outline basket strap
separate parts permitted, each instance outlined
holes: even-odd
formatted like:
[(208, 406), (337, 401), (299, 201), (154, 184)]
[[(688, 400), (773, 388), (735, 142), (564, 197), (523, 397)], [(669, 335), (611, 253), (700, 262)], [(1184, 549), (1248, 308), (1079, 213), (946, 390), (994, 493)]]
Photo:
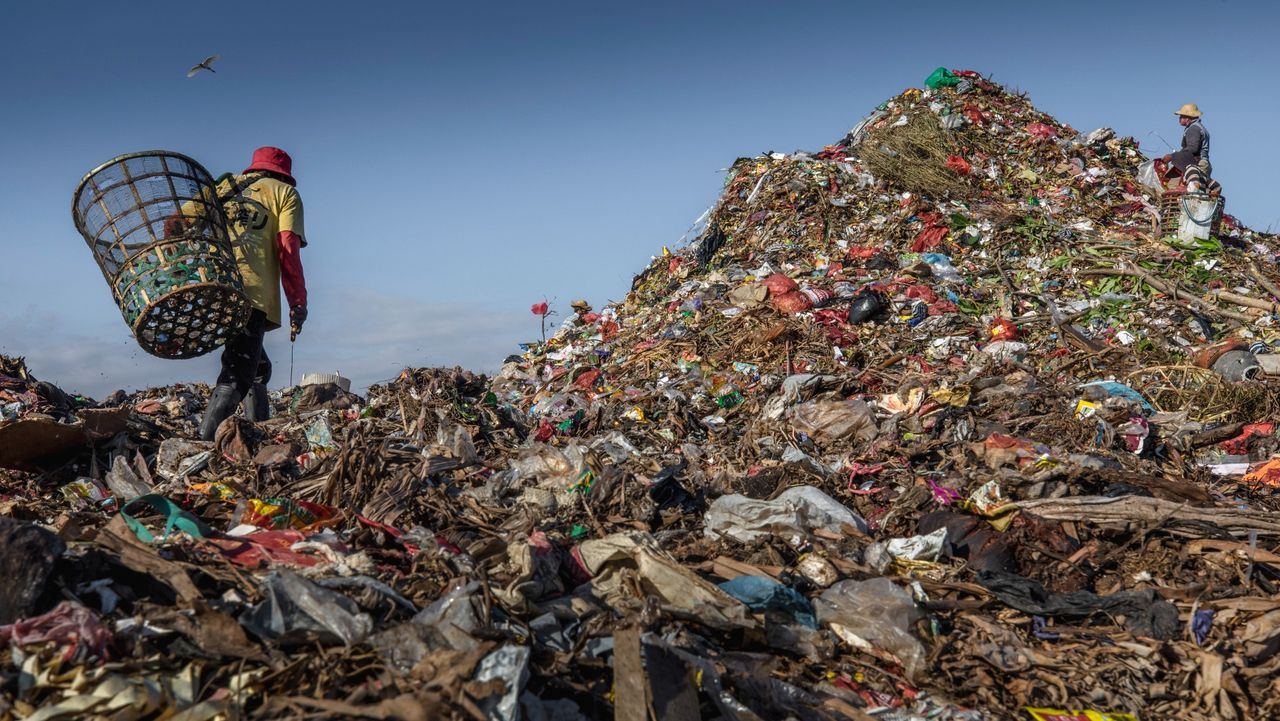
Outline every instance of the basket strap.
[(241, 194), (259, 180), (268, 177), (264, 174), (258, 173), (252, 173), (244, 176), (239, 183), (233, 184), (231, 189), (228, 193), (218, 196), (218, 201), (220, 205), (224, 205), (232, 198)]

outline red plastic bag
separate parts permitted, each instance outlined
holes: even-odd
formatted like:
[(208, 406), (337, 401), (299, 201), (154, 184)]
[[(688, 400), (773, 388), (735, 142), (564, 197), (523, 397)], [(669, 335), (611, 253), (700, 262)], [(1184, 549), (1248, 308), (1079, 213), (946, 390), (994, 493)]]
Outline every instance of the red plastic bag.
[(997, 319), (992, 324), (990, 331), (992, 341), (998, 341), (1002, 340), (1009, 341), (1017, 340), (1020, 336), (1020, 333), (1016, 325), (1010, 321), (1005, 319)]
[(948, 229), (944, 226), (937, 226), (924, 229), (914, 240), (911, 247), (912, 252), (925, 252), (934, 249), (944, 238), (948, 234)]
[(762, 282), (773, 296), (778, 296), (793, 292), (798, 290), (799, 286), (794, 280), (780, 273), (775, 273), (765, 278)]
[(972, 171), (972, 166), (966, 159), (958, 155), (950, 155), (946, 162), (946, 166), (950, 169), (963, 175), (969, 175)]
[(809, 310), (812, 306), (812, 302), (808, 296), (798, 291), (795, 291), (773, 296), (773, 305), (778, 311), (788, 314), (795, 314)]
[(1035, 136), (1046, 139), (1057, 137), (1057, 131), (1052, 127), (1042, 123), (1031, 123), (1026, 128), (1027, 132)]

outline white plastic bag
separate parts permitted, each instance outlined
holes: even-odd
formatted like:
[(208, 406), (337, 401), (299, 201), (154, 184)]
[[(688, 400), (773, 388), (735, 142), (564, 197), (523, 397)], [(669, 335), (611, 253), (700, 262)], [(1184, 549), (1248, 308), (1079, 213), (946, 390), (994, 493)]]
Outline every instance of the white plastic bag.
[(1155, 169), (1155, 160), (1148, 160), (1139, 165), (1137, 176), (1139, 183), (1150, 191), (1158, 196), (1164, 192), (1164, 186)]
[(774, 534), (786, 538), (806, 535), (814, 529), (820, 528), (839, 533), (843, 525), (848, 524), (864, 534), (868, 531), (865, 519), (813, 486), (798, 486), (787, 490), (771, 501), (756, 500), (739, 494), (730, 494), (716, 499), (707, 510), (704, 521), (704, 534), (710, 538), (728, 537), (747, 544)]

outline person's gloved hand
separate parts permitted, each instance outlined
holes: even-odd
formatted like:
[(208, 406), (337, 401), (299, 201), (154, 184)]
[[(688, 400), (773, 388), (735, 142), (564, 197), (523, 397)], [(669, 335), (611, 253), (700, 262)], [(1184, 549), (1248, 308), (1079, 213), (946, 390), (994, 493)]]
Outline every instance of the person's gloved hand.
[(290, 314), (291, 337), (291, 341), (295, 340), (302, 328), (308, 316), (307, 307), (304, 305), (295, 305), (290, 307), (289, 316)]

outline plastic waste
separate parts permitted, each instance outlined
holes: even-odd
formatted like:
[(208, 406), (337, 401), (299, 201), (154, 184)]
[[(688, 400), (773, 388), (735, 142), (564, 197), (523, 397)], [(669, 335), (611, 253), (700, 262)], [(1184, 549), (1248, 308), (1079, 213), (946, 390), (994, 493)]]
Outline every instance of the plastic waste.
[(215, 536), (216, 532), (201, 519), (178, 505), (170, 499), (158, 494), (146, 494), (135, 498), (121, 505), (121, 518), (142, 542), (150, 543), (156, 540), (148, 528), (131, 514), (132, 509), (147, 506), (165, 516), (165, 524), (163, 530), (162, 539), (167, 539), (175, 529), (196, 538), (204, 538)]
[(1280, 376), (1280, 354), (1275, 354), (1269, 353), (1264, 355), (1255, 355), (1255, 360), (1258, 364), (1261, 373), (1270, 376)]
[(879, 432), (872, 407), (863, 400), (851, 401), (813, 401), (796, 406), (789, 411), (794, 428), (815, 439), (832, 441), (844, 439), (852, 436), (867, 441), (873, 440)]
[(712, 503), (705, 515), (704, 534), (711, 539), (725, 536), (744, 543), (749, 543), (773, 535), (788, 537), (803, 536), (818, 528), (839, 533), (845, 523), (863, 533), (867, 533), (867, 525), (864, 519), (817, 488), (810, 486), (799, 486), (788, 489), (771, 501), (758, 500), (737, 494), (721, 496)]
[(331, 429), (326, 419), (322, 415), (306, 428), (305, 432), (305, 436), (310, 445), (312, 450), (321, 449), (336, 449), (338, 445), (334, 442)]
[(1087, 399), (1098, 400), (1107, 397), (1117, 397), (1126, 399), (1140, 405), (1143, 411), (1148, 414), (1152, 414), (1157, 411), (1143, 395), (1127, 385), (1114, 381), (1092, 381), (1081, 386)]
[(1113, 616), (1123, 616), (1125, 628), (1134, 634), (1164, 640), (1175, 638), (1183, 633), (1185, 625), (1180, 622), (1178, 609), (1151, 588), (1132, 591), (1122, 591), (1106, 596), (1100, 596), (1084, 589), (1062, 593), (1050, 593), (1039, 581), (1012, 573), (985, 569), (976, 574), (977, 582), (1007, 605), (1025, 613), (1074, 620), (1084, 620), (1100, 612)]
[(922, 261), (928, 265), (934, 277), (945, 282), (963, 283), (964, 279), (953, 265), (949, 256), (939, 253), (924, 253), (920, 256)]
[(480, 700), (479, 704), (491, 721), (519, 721), (520, 715), (519, 698), (529, 677), (528, 664), (530, 656), (530, 647), (506, 645), (493, 652), (480, 661), (474, 680), (482, 682), (501, 679), (505, 684), (505, 691), (499, 696)]
[(786, 617), (789, 621), (813, 628), (817, 627), (811, 602), (804, 596), (792, 588), (767, 577), (759, 576), (741, 576), (720, 584), (720, 588), (743, 603), (754, 612), (768, 614), (772, 612)]
[(240, 618), (241, 624), (258, 636), (284, 646), (314, 643), (351, 645), (364, 639), (371, 632), (373, 625), (371, 618), (360, 611), (354, 602), (340, 593), (323, 588), (288, 570), (282, 569), (271, 572), (265, 577), (262, 590), (265, 599), (253, 607)]
[(815, 394), (838, 383), (839, 379), (832, 375), (804, 374), (796, 374), (787, 377), (782, 383), (782, 393), (787, 402), (793, 404), (809, 398)]
[(894, 560), (917, 561), (915, 560), (936, 561), (940, 557), (947, 539), (947, 528), (940, 528), (931, 533), (904, 538), (897, 538), (872, 544), (865, 550), (865, 561), (879, 571), (883, 571)]
[(478, 455), (472, 439), (469, 433), (459, 425), (450, 421), (444, 411), (437, 409), (438, 422), (436, 443), (438, 447), (448, 451), (454, 458), (458, 459), (465, 465), (472, 465), (478, 462)]
[(881, 314), (888, 306), (883, 294), (865, 288), (857, 294), (851, 303), (847, 318), (849, 323), (854, 324), (866, 322)]
[(1212, 365), (1212, 369), (1226, 380), (1232, 382), (1239, 382), (1253, 380), (1262, 372), (1255, 355), (1245, 350), (1232, 350), (1221, 355)]
[(926, 651), (911, 629), (923, 616), (909, 593), (883, 576), (864, 581), (844, 580), (824, 591), (814, 602), (817, 620), (822, 625), (830, 627), (841, 639), (852, 646), (871, 652), (880, 649), (893, 655), (901, 662), (907, 677), (912, 680), (918, 680), (925, 667)]
[(1028, 344), (1016, 341), (995, 341), (985, 345), (981, 350), (997, 362), (1006, 362), (1010, 361), (1021, 362), (1025, 357), (1028, 350)]
[(799, 574), (811, 583), (820, 588), (827, 588), (840, 579), (839, 573), (831, 563), (821, 556), (810, 554), (802, 558), (797, 564), (796, 569)]
[(428, 642), (432, 648), (447, 648), (460, 651), (471, 651), (479, 645), (474, 634), (482, 626), (481, 615), (480, 582), (472, 581), (452, 590), (416, 614), (412, 620), (413, 624), (429, 629)]
[(173, 482), (183, 480), (188, 476), (199, 472), (206, 467), (212, 455), (212, 443), (170, 437), (161, 443), (156, 458), (156, 473), (162, 479)]
[(60, 492), (75, 508), (88, 505), (96, 506), (111, 498), (110, 492), (100, 483), (90, 478), (81, 477), (61, 487)]
[(1149, 191), (1158, 195), (1164, 192), (1163, 182), (1155, 168), (1155, 159), (1143, 162), (1138, 166), (1137, 179), (1141, 185)]
[(149, 494), (152, 490), (150, 486), (139, 478), (130, 465), (122, 455), (117, 455), (110, 471), (105, 478), (105, 483), (117, 500), (122, 503), (143, 495)]
[(950, 87), (960, 85), (961, 79), (945, 67), (937, 67), (928, 77), (925, 81), (925, 85), (930, 89), (937, 89), (943, 87)]

